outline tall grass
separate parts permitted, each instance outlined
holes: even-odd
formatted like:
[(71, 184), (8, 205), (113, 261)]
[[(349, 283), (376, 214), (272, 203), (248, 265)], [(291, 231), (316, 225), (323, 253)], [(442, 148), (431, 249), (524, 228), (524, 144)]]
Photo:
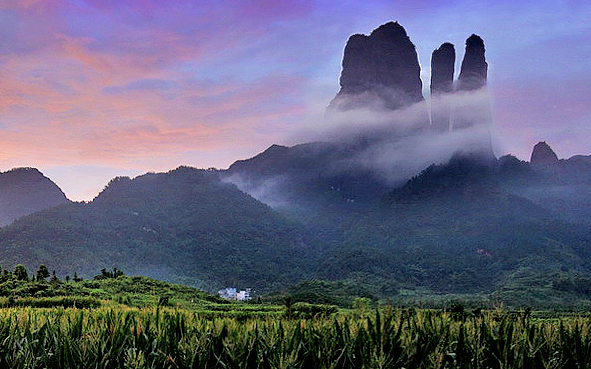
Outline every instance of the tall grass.
[(566, 318), (558, 320), (533, 320), (524, 315), (484, 313), (478, 316), (459, 317), (444, 312), (405, 310), (386, 310), (367, 317), (337, 315), (329, 318), (301, 320), (270, 317), (241, 320), (230, 318), (206, 318), (197, 313), (170, 309), (116, 309), (100, 308), (92, 310), (62, 309), (0, 308), (0, 368), (307, 368), (591, 368), (591, 320), (582, 318)]

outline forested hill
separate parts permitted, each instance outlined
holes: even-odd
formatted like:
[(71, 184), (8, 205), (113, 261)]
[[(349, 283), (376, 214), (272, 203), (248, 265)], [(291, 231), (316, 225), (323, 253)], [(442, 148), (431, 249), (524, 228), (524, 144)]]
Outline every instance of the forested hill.
[(64, 203), (68, 202), (67, 198), (58, 186), (35, 168), (16, 168), (6, 172), (0, 173), (0, 228), (23, 216)]
[(23, 262), (28, 267), (43, 264), (54, 266), (59, 275), (72, 275), (89, 276), (95, 271), (105, 267), (117, 267), (134, 274), (140, 274), (184, 283), (211, 290), (233, 285), (265, 290), (284, 285), (302, 277), (307, 269), (304, 260), (313, 252), (307, 244), (306, 232), (301, 227), (239, 190), (234, 185), (220, 181), (217, 172), (181, 167), (168, 173), (148, 174), (133, 179), (122, 177), (114, 178), (91, 203), (70, 203), (25, 217), (0, 230), (0, 258), (4, 267)]
[[(323, 244), (326, 250), (317, 268), (316, 278), (335, 282), (340, 281), (365, 296), (403, 298), (421, 298), (443, 294), (481, 294), (514, 304), (523, 304), (552, 306), (568, 304), (586, 298), (589, 288), (583, 287), (591, 282), (591, 235), (584, 221), (584, 211), (577, 205), (591, 200), (590, 173), (585, 165), (566, 160), (542, 166), (521, 161), (509, 155), (491, 162), (476, 157), (457, 155), (448, 163), (430, 166), (402, 186), (385, 192), (375, 192), (373, 198), (362, 203), (336, 197), (326, 188), (327, 197), (323, 205), (305, 209), (297, 203), (292, 206), (282, 205), (282, 211), (301, 221), (318, 237), (314, 244)], [(327, 296), (314, 297), (320, 301)]]
[[(60, 276), (73, 275), (88, 277), (97, 270), (116, 267), (128, 272), (191, 285), (210, 291), (226, 287), (251, 288), (260, 293), (276, 290), (304, 281), (303, 286), (319, 286), (304, 282), (313, 279), (328, 281), (320, 294), (327, 295), (332, 290), (376, 298), (422, 298), (444, 294), (473, 294), (516, 304), (561, 305), (587, 299), (591, 283), (591, 236), (588, 225), (589, 208), (580, 205), (591, 203), (591, 173), (587, 157), (543, 163), (529, 163), (507, 156), (493, 162), (483, 162), (467, 156), (456, 156), (448, 163), (430, 166), (400, 187), (360, 186), (363, 173), (346, 171), (343, 175), (318, 170), (317, 174), (274, 193), (278, 196), (286, 195), (278, 211), (241, 191), (233, 184), (225, 182), (228, 172), (181, 167), (167, 173), (149, 173), (135, 178), (117, 177), (90, 203), (66, 203), (22, 218), (0, 229), (0, 264), (7, 269), (21, 262), (29, 269), (41, 264), (52, 265)], [(297, 155), (289, 155), (289, 167), (276, 154), (285, 156), (285, 150), (277, 148), (242, 166), (243, 178), (263, 187), (279, 173), (284, 178), (303, 178), (305, 165), (297, 165)]]

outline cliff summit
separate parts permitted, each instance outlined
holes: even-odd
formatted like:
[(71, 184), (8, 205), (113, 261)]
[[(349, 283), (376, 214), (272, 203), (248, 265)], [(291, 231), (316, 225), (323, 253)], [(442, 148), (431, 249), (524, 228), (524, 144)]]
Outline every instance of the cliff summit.
[(330, 105), (344, 111), (357, 108), (366, 107), (388, 109), (397, 109), (424, 100), (422, 94), (422, 83), (420, 77), (420, 68), (414, 44), (410, 40), (404, 28), (397, 22), (389, 22), (375, 29), (369, 36), (358, 34), (352, 35), (345, 46), (340, 81), (341, 89), (333, 100)]

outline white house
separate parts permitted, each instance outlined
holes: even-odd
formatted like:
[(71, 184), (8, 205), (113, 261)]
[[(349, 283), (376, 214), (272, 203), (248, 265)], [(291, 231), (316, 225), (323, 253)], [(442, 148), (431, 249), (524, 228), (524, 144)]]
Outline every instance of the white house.
[(231, 287), (227, 287), (229, 288), (223, 289), (218, 291), (218, 294), (223, 298), (231, 300), (242, 301), (250, 300), (251, 298), (250, 294), (252, 289), (248, 288), (244, 290), (238, 291), (236, 290), (238, 289)]

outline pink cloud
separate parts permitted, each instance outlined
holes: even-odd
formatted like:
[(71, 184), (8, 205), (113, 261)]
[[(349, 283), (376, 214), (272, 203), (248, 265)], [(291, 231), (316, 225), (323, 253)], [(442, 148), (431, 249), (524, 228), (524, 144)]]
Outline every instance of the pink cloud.
[(110, 74), (114, 73), (114, 66), (107, 60), (106, 56), (102, 55), (99, 53), (93, 53), (88, 50), (88, 45), (93, 41), (88, 38), (76, 38), (58, 34), (56, 38), (63, 41), (62, 47), (65, 53), (84, 64), (102, 72)]
[[(224, 81), (205, 81), (186, 79), (182, 72), (157, 70), (146, 72), (131, 65), (112, 63), (118, 59), (108, 59), (87, 50), (85, 40), (65, 38), (62, 56), (51, 68), (43, 69), (44, 62), (32, 56), (5, 58), (4, 68), (10, 77), (2, 82), (2, 89), (11, 91), (12, 100), (3, 99), (3, 109), (10, 112), (3, 117), (3, 130), (11, 133), (4, 136), (2, 146), (8, 141), (27, 148), (20, 151), (20, 157), (29, 157), (34, 162), (46, 164), (57, 161), (72, 165), (109, 163), (124, 166), (140, 157), (169, 156), (192, 150), (214, 150), (223, 147), (250, 146), (254, 137), (263, 137), (265, 130), (256, 128), (268, 124), (279, 125), (282, 117), (293, 114), (303, 107), (294, 107), (292, 102), (283, 101), (281, 96), (291, 96), (301, 87), (302, 79), (286, 76), (273, 76), (248, 85), (232, 79)], [(115, 93), (105, 92), (105, 83), (122, 83)], [(164, 79), (148, 79), (143, 83), (129, 80), (139, 77), (158, 77)], [(24, 107), (36, 114), (25, 117), (21, 114)], [(63, 91), (56, 90), (56, 80), (63, 86)], [(155, 83), (160, 88), (152, 88), (150, 83)], [(39, 69), (38, 75), (29, 71)]]
[(9, 9), (18, 10), (20, 9), (28, 11), (32, 11), (36, 13), (48, 13), (60, 7), (65, 5), (67, 2), (63, 0), (12, 0), (0, 3), (0, 10)]

